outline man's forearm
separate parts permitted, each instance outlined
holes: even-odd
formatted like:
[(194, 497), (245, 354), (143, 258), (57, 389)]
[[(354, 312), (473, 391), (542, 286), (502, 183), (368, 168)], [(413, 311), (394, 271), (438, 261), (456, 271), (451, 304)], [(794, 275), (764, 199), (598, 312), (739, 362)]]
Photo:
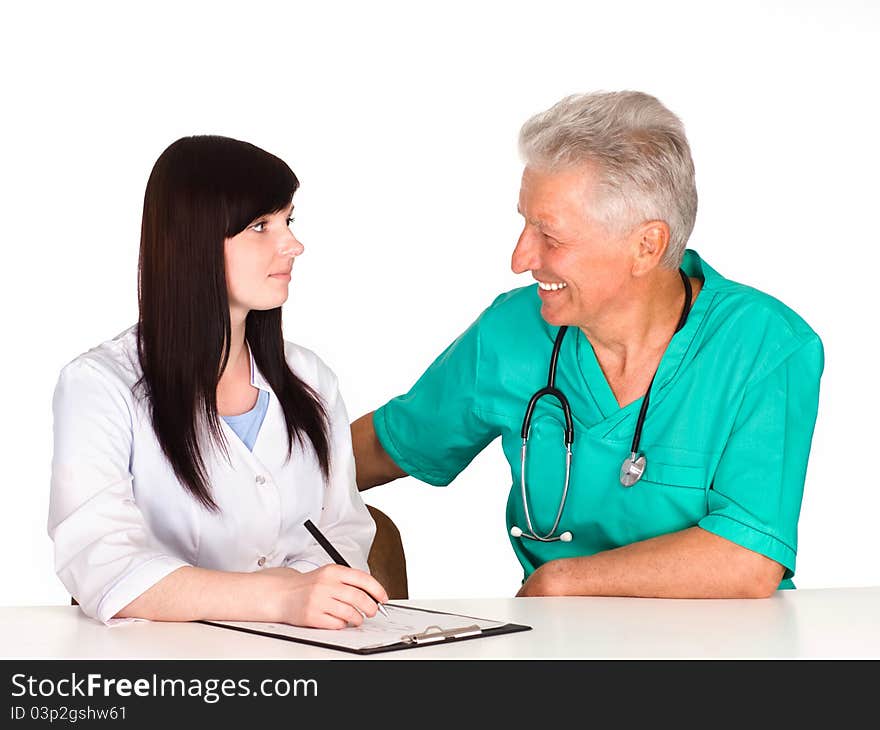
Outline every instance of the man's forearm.
[(373, 421), (373, 411), (360, 417), (351, 424), (352, 443), (356, 466), (356, 477), (358, 489), (362, 491), (407, 475), (391, 458), (382, 446), (375, 432)]
[(660, 536), (590, 556), (562, 559), (549, 562), (539, 568), (524, 584), (519, 595), (588, 595), (678, 598), (740, 598), (769, 596), (776, 590), (783, 574), (783, 567), (772, 560), (698, 527)]

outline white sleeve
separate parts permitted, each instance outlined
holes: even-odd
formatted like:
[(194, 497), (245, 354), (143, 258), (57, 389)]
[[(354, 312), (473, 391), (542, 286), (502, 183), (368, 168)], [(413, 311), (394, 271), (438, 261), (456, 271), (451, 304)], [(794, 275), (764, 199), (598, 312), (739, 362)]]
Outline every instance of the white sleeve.
[[(357, 489), (349, 420), (345, 406), (333, 375), (333, 385), (326, 403), (329, 422), (330, 452), (330, 478), (324, 492), (324, 499), (320, 521), (318, 527), (331, 543), (343, 556), (351, 567), (368, 572), (367, 558), (376, 530), (375, 524)], [(310, 547), (287, 565), (302, 572), (333, 562), (322, 548), (313, 541)]]
[(130, 469), (133, 435), (129, 403), (117, 387), (95, 367), (78, 359), (62, 369), (53, 397), (54, 441), (48, 526), (48, 533), (54, 543), (56, 574), (86, 614), (108, 624), (117, 612), (171, 572), (188, 563), (168, 554), (154, 539), (134, 499)]

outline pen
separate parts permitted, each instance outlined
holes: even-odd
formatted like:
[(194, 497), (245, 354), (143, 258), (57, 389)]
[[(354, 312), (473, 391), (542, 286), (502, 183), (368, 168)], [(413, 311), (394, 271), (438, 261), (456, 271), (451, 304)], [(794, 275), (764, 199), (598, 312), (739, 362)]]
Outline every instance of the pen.
[[(336, 564), (347, 567), (351, 567), (344, 558), (310, 520), (305, 520), (304, 526), (327, 553), (332, 558)], [(387, 612), (383, 605), (377, 601), (378, 610), (388, 619)]]

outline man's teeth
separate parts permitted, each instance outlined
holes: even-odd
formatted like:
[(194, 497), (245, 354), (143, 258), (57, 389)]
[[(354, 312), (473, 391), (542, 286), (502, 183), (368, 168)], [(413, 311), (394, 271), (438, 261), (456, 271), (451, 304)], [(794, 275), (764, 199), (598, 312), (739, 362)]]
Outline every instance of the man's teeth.
[(545, 291), (553, 291), (560, 290), (566, 287), (568, 285), (565, 283), (548, 283), (537, 281), (539, 288)]

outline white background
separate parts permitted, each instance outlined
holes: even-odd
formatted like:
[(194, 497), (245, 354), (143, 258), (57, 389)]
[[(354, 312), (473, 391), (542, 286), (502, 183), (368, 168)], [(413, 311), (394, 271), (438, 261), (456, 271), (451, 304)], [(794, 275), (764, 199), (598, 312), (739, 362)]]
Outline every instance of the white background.
[[(153, 3), (136, 12), (126, 3), (56, 3), (2, 11), (0, 42), (3, 105), (0, 195), (4, 233), (0, 248), (2, 505), (0, 509), (0, 604), (66, 603), (67, 594), (55, 577), (46, 524), (51, 454), (51, 397), (61, 365), (136, 321), (136, 265), (143, 190), (156, 156), (173, 140), (192, 133), (218, 133), (250, 141), (284, 158), (301, 179), (296, 226), (307, 252), (297, 262), (285, 316), (285, 335), (315, 350), (337, 371), (352, 419), (406, 390), (427, 365), (499, 292), (530, 282), (509, 272), (509, 258), (521, 223), (515, 212), (520, 170), (515, 138), (523, 120), (571, 92), (630, 88), (655, 94), (685, 121), (697, 168), (700, 209), (691, 244), (721, 274), (768, 291), (796, 310), (820, 333), (826, 347), (826, 367), (801, 519), (797, 577), (799, 587), (880, 585), (880, 542), (875, 529), (880, 500), (875, 464), (880, 400), (876, 361), (878, 238), (878, 10), (875, 3), (850, 1), (757, 3), (545, 2), (537, 3), (261, 3)], [(365, 499), (389, 513), (404, 534), (412, 598), (506, 596), (517, 590), (521, 572), (506, 539), (503, 515), (510, 474), (496, 442), (450, 487), (441, 490), (408, 479), (368, 492)]]

